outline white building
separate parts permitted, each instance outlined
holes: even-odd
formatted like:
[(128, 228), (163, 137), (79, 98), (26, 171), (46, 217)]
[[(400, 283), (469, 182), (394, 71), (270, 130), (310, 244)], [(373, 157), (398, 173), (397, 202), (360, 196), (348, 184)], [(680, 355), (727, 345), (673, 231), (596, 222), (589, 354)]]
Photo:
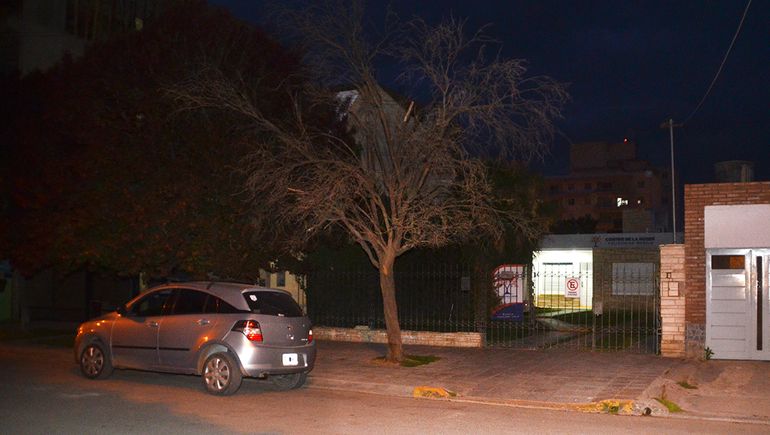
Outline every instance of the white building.
[[(535, 306), (542, 307), (556, 306), (560, 307), (569, 306), (576, 309), (589, 309), (593, 307), (594, 278), (593, 273), (594, 249), (615, 248), (642, 249), (656, 248), (661, 245), (674, 242), (672, 233), (602, 233), (591, 234), (548, 235), (541, 240), (540, 248), (533, 253), (532, 281)], [(646, 269), (646, 263), (622, 263), (626, 269), (622, 272), (626, 274), (648, 274), (652, 272)], [(627, 270), (636, 268), (640, 270)]]

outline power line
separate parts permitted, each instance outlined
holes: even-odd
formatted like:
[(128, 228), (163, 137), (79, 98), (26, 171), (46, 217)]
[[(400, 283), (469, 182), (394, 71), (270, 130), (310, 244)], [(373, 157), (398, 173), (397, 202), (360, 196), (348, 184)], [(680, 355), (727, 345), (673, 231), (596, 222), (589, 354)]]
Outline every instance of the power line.
[(738, 36), (740, 32), (748, 11), (751, 4), (752, 0), (748, 0), (748, 1), (737, 29), (728, 48), (718, 69), (709, 87), (696, 107), (693, 111), (685, 120), (682, 124), (686, 124), (698, 111), (705, 101), (716, 82), (722, 70)]

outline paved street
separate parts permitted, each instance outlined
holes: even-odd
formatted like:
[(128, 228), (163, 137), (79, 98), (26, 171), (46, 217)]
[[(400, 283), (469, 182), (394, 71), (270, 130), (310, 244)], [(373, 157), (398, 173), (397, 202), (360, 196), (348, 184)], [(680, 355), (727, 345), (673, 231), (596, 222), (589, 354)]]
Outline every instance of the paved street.
[(248, 380), (236, 395), (229, 397), (214, 397), (204, 393), (198, 377), (158, 374), (133, 371), (117, 371), (109, 380), (89, 381), (81, 378), (68, 349), (25, 345), (0, 345), (0, 399), (0, 433), (248, 433), (600, 433), (728, 433), (733, 432), (768, 433), (765, 425), (649, 417), (620, 416), (522, 408), (463, 402), (405, 398), (322, 388), (311, 381), (309, 387), (289, 392), (276, 392), (260, 381)]

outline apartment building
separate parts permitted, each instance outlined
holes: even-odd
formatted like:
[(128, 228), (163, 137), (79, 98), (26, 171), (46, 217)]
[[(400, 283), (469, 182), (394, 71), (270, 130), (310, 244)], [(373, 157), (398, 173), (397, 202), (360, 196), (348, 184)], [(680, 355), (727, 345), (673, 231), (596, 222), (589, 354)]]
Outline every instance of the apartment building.
[(570, 151), (570, 169), (567, 175), (547, 177), (545, 194), (548, 201), (556, 205), (563, 220), (579, 219), (587, 216), (596, 221), (595, 233), (620, 233), (671, 232), (671, 190), (670, 171), (653, 167), (649, 162), (637, 159), (635, 142), (628, 140), (616, 143), (591, 142), (572, 144)]

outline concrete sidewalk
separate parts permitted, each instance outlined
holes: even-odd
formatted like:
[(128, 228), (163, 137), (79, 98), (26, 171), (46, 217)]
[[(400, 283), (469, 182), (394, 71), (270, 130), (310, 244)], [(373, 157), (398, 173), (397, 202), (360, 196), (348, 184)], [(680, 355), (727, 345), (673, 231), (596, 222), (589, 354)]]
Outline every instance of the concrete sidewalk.
[[(634, 403), (620, 412), (643, 414), (648, 407), (653, 415), (729, 419), (770, 424), (770, 362), (693, 361), (622, 352), (596, 352), (560, 349), (540, 350), (444, 348), (435, 347), (405, 346), (407, 354), (439, 356), (440, 360), (426, 365), (410, 368), (381, 365), (373, 362), (374, 358), (385, 355), (386, 347), (380, 344), (319, 341), (318, 361), (309, 379), (310, 388), (323, 388), (412, 397), (416, 387), (424, 386), (442, 388), (457, 394), (452, 400), (555, 409), (602, 410), (609, 401)], [(656, 399), (663, 397), (679, 405), (684, 411), (672, 414)], [(678, 382), (697, 387), (691, 390), (680, 386)]]

